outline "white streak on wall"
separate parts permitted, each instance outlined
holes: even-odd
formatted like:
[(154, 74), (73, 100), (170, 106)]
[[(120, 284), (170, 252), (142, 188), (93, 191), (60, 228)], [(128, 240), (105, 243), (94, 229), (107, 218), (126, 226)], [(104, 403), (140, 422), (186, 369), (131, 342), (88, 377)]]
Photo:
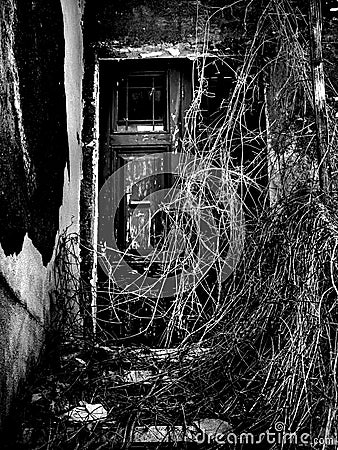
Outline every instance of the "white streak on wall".
[(93, 158), (93, 179), (94, 185), (93, 189), (94, 193), (93, 206), (94, 215), (93, 220), (93, 239), (94, 257), (91, 280), (92, 298), (92, 304), (91, 304), (93, 324), (93, 330), (95, 334), (96, 332), (97, 299), (97, 268), (98, 262), (97, 258), (98, 240), (98, 217), (99, 213), (98, 208), (98, 175), (99, 153), (99, 63), (97, 62), (95, 67), (94, 80), (94, 86), (95, 112), (96, 110), (95, 119), (94, 139)]
[(65, 60), (64, 64), (67, 120), (67, 127), (69, 150), (69, 170), (65, 169), (65, 180), (63, 196), (63, 204), (60, 210), (60, 232), (69, 227), (68, 232), (79, 233), (79, 208), (81, 173), (82, 154), (81, 143), (82, 117), (82, 89), (83, 67), (83, 46), (81, 25), (82, 13), (76, 0), (61, 0), (61, 4), (63, 13), (65, 41)]

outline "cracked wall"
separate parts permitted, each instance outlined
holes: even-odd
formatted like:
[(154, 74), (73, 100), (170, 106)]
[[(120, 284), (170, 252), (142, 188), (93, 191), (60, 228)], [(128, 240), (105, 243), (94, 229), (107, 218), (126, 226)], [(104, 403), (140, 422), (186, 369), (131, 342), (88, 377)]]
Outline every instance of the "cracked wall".
[(29, 376), (34, 376), (34, 370), (45, 346), (49, 331), (51, 299), (54, 287), (53, 266), (58, 236), (66, 230), (70, 233), (79, 231), (79, 199), (81, 171), (82, 84), (82, 53), (81, 6), (78, 1), (64, 0), (60, 2), (41, 0), (22, 2), (14, 0), (6, 0), (0, 4), (0, 90), (1, 98), (0, 125), (0, 257), (0, 429), (11, 423), (6, 421), (15, 395), (22, 384)]

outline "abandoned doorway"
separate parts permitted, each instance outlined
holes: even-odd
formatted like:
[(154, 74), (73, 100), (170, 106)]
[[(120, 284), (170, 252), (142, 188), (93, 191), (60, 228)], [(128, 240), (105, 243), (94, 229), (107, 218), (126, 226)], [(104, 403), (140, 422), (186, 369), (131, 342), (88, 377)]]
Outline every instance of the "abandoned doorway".
[[(189, 214), (176, 207), (165, 211), (158, 206), (166, 203), (163, 194), (170, 195), (178, 178), (175, 170), (184, 138), (185, 128), (193, 97), (194, 86), (199, 86), (193, 61), (186, 58), (177, 59), (160, 58), (156, 59), (117, 60), (111, 59), (100, 61), (100, 94), (99, 217), (98, 287), (97, 291), (98, 327), (116, 343), (125, 344), (143, 344), (154, 346), (168, 345), (168, 339), (164, 337), (168, 319), (174, 308), (175, 284), (169, 284), (177, 273), (181, 256), (187, 247), (194, 253), (198, 245), (196, 236), (204, 231), (194, 229), (194, 222)], [(212, 59), (204, 76), (208, 86), (202, 100), (200, 111), (205, 128), (213, 120), (217, 120), (217, 112), (230, 92), (233, 75), (219, 70)], [(163, 295), (163, 284), (158, 291), (143, 281), (144, 273), (153, 280), (165, 278), (168, 282), (165, 286), (167, 295)], [(170, 344), (178, 343), (183, 336), (179, 327), (171, 330)], [(186, 322), (195, 321), (194, 310), (189, 317), (182, 308), (176, 313), (185, 315)], [(171, 218), (180, 214), (181, 230), (170, 225), (178, 222)], [(188, 324), (183, 327), (185, 332), (190, 328)], [(193, 284), (194, 274), (188, 281)], [(201, 309), (207, 310), (206, 303)]]
[[(164, 263), (164, 253), (159, 250), (163, 236), (168, 230), (168, 217), (158, 209), (162, 192), (171, 188), (174, 181), (171, 171), (171, 155), (179, 153), (183, 132), (184, 116), (192, 101), (192, 62), (188, 60), (160, 59), (159, 60), (126, 60), (122, 61), (106, 60), (100, 62), (100, 133), (99, 188), (104, 188), (103, 201), (99, 202), (100, 213), (117, 246), (117, 252), (110, 252), (109, 243), (99, 235), (99, 243), (104, 246), (104, 254), (110, 256), (98, 267), (98, 320), (104, 330), (118, 342), (140, 342), (155, 345), (164, 326), (165, 314), (154, 317), (153, 298), (150, 302), (146, 293), (141, 295), (124, 288), (146, 270), (155, 278)], [(121, 268), (123, 273), (120, 277), (121, 283), (116, 283), (116, 276)]]

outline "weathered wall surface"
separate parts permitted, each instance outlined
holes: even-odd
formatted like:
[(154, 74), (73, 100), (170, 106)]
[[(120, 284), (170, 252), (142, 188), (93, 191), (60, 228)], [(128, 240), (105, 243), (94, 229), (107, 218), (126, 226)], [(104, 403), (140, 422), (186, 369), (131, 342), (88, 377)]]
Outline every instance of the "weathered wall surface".
[(103, 40), (110, 39), (117, 40), (123, 45), (137, 45), (147, 43), (172, 42), (184, 42), (188, 41), (195, 42), (196, 26), (201, 25), (200, 31), (203, 31), (204, 21), (207, 12), (202, 3), (199, 11), (200, 15), (198, 23), (197, 18), (196, 1), (181, 1), (177, 0), (171, 1), (166, 0), (152, 1), (153, 0), (143, 1), (128, 0), (126, 1), (118, 1), (113, 3), (105, 1), (99, 12), (99, 32), (98, 39)]
[(70, 232), (77, 232), (79, 221), (79, 189), (81, 173), (81, 95), (82, 61), (81, 7), (78, 1), (68, 1), (41, 0), (22, 2), (13, 0), (6, 0), (0, 4), (0, 91), (1, 95), (0, 122), (0, 357), (0, 428), (4, 426), (13, 399), (20, 385), (33, 370), (38, 361), (44, 346), (50, 318), (50, 295), (53, 289), (53, 265), (58, 237), (67, 227)]
[[(210, 50), (222, 49), (233, 54), (244, 53), (247, 43), (251, 41), (252, 33), (252, 27), (263, 8), (263, 4), (258, 7), (250, 4), (245, 9), (241, 2), (224, 2), (224, 0), (202, 0), (197, 2), (193, 0), (118, 0), (113, 2), (109, 0), (103, 0), (94, 4), (96, 11), (92, 13), (96, 18), (96, 43), (101, 56), (114, 56), (114, 50), (123, 47), (126, 51), (130, 48), (145, 46), (160, 46), (165, 43), (173, 45), (185, 44), (193, 49), (197, 46), (203, 47), (207, 38)], [(227, 3), (231, 3), (231, 6), (226, 6)]]
[(27, 238), (22, 251), (18, 257), (10, 257), (6, 258), (2, 255), (0, 261), (1, 272), (0, 279), (0, 409), (0, 429), (9, 412), (12, 401), (21, 383), (37, 362), (46, 336), (46, 329), (48, 322), (49, 306), (46, 286), (47, 278), (47, 269), (43, 266), (41, 256)]

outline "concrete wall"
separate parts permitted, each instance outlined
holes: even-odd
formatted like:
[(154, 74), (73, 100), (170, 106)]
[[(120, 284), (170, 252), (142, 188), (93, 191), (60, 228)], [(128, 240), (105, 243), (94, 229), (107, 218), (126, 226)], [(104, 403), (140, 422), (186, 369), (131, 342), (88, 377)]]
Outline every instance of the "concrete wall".
[(245, 53), (247, 43), (251, 41), (253, 28), (264, 6), (264, 1), (259, 5), (255, 2), (244, 7), (242, 2), (232, 2), (232, 6), (226, 6), (224, 1), (220, 0), (117, 0), (113, 2), (109, 0), (102, 0), (98, 2), (93, 2), (93, 22), (96, 18), (95, 48), (99, 50), (100, 56), (114, 56), (114, 50), (121, 47), (128, 48), (137, 48), (146, 45), (154, 46), (168, 43), (172, 45), (187, 44), (193, 48), (197, 46), (203, 47), (207, 38), (209, 44), (209, 49), (221, 49), (232, 54)]
[(43, 350), (49, 329), (51, 292), (54, 288), (54, 263), (58, 238), (65, 229), (77, 233), (79, 226), (79, 202), (81, 170), (82, 84), (82, 53), (81, 4), (76, 0), (63, 0), (59, 2), (44, 0), (21, 2), (14, 0), (6, 0), (0, 4), (1, 52), (0, 89), (2, 102), (0, 110), (0, 206), (1, 210), (0, 259), (0, 428), (6, 427), (5, 421), (18, 388), (34, 370)]

